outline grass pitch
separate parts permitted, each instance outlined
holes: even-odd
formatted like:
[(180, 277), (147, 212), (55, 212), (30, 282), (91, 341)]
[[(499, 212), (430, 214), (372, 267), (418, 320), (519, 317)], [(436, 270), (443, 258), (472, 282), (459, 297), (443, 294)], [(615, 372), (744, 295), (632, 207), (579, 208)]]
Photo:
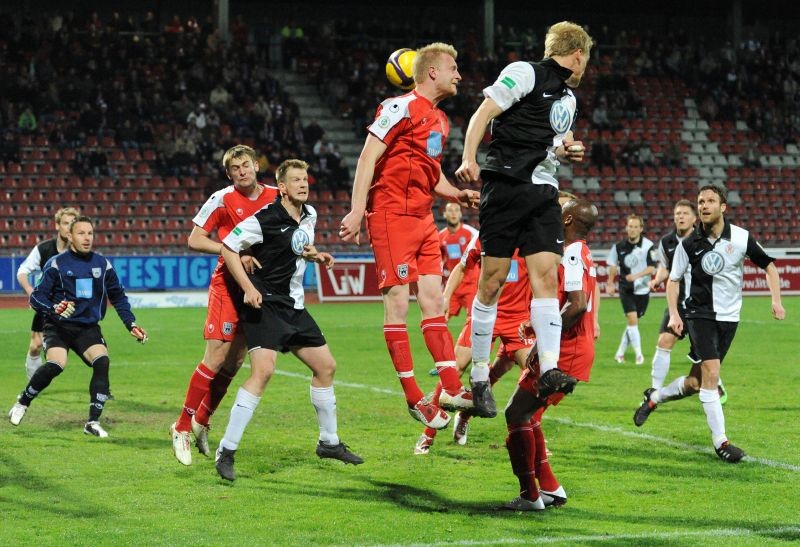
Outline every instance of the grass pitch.
[[(467, 447), (453, 444), (450, 431), (441, 431), (429, 456), (413, 456), (413, 446), (423, 427), (408, 416), (382, 337), (380, 304), (327, 304), (309, 308), (325, 332), (338, 363), (336, 388), (341, 438), (367, 460), (358, 468), (315, 457), (317, 426), (309, 398), (307, 369), (290, 355), (284, 355), (237, 453), (237, 480), (233, 485), (218, 478), (211, 461), (195, 453), (194, 465), (186, 468), (173, 459), (168, 429), (180, 409), (189, 376), (202, 356), (204, 309), (140, 310), (136, 316), (152, 337), (143, 348), (134, 342), (111, 310), (102, 326), (110, 347), (112, 387), (116, 400), (109, 403), (101, 420), (111, 436), (103, 441), (81, 434), (87, 411), (89, 370), (73, 355), (65, 372), (34, 402), (20, 427), (0, 423), (0, 544), (78, 545), (220, 545), (531, 544), (538, 543), (631, 545), (726, 544), (781, 544), (800, 540), (797, 494), (800, 490), (800, 429), (798, 425), (800, 373), (797, 334), (800, 330), (800, 297), (786, 298), (787, 321), (771, 320), (768, 298), (746, 298), (741, 326), (721, 373), (731, 396), (725, 408), (728, 436), (750, 456), (738, 466), (721, 462), (713, 453), (704, 415), (696, 397), (661, 406), (641, 429), (633, 426), (632, 415), (650, 381), (650, 364), (664, 302), (655, 298), (641, 326), (647, 365), (615, 364), (612, 358), (625, 323), (617, 300), (604, 300), (601, 315), (602, 331), (591, 383), (582, 385), (558, 407), (549, 410), (543, 426), (553, 453), (551, 464), (570, 497), (567, 506), (537, 514), (501, 513), (494, 508), (517, 495), (517, 484), (506, 455), (504, 418), (472, 420)], [(4, 339), (0, 373), (0, 410), (6, 412), (25, 383), (24, 364), (31, 314), (29, 310), (0, 310), (0, 330)], [(412, 306), (411, 331), (418, 381), (429, 392), (436, 380), (426, 375), (430, 366)], [(224, 431), (233, 395), (247, 372), (243, 369), (215, 417), (211, 435), (213, 448)], [(688, 370), (683, 341), (673, 352), (671, 378)], [(516, 375), (512, 373), (498, 384), (495, 391), (501, 407), (511, 392)], [(456, 334), (464, 317), (451, 320)]]

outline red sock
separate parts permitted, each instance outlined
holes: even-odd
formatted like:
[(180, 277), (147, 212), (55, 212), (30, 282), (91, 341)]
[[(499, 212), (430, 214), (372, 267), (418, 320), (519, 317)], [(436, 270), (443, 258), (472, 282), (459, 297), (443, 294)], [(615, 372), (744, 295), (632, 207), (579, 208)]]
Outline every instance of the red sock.
[(531, 423), (515, 424), (507, 424), (509, 434), (506, 440), (506, 444), (513, 472), (517, 476), (520, 486), (520, 496), (533, 501), (540, 496), (535, 481), (534, 461), (536, 454), (536, 448)]
[(229, 386), (233, 379), (234, 375), (224, 369), (221, 369), (210, 384), (210, 388), (205, 398), (198, 409), (195, 418), (197, 422), (203, 425), (208, 425), (210, 418), (214, 413), (227, 392)]
[(196, 414), (201, 403), (208, 394), (210, 385), (216, 374), (210, 370), (201, 361), (191, 376), (184, 403), (182, 411), (180, 416), (176, 423), (176, 430), (181, 431), (191, 431), (191, 417)]
[(490, 366), (489, 379), (491, 387), (492, 386), (494, 386), (498, 380), (502, 377), (502, 375), (498, 375), (496, 370), (494, 366)]
[[(439, 397), (442, 391), (442, 386), (441, 382), (437, 382), (436, 387), (435, 387), (431, 401), (438, 406), (439, 403)], [(435, 438), (438, 430), (426, 427), (424, 431), (424, 434), (431, 438)]]
[(545, 408), (541, 408), (536, 412), (531, 420), (532, 431), (535, 442), (536, 455), (534, 467), (536, 476), (539, 481), (539, 487), (543, 490), (552, 492), (558, 489), (560, 485), (553, 473), (548, 460), (546, 452), (545, 438), (542, 431), (540, 421)]
[(384, 336), (391, 359), (401, 384), (406, 400), (409, 405), (415, 405), (424, 395), (418, 386), (414, 377), (413, 364), (406, 325), (402, 324), (396, 324), (394, 325), (384, 325)]
[(447, 326), (444, 316), (440, 316), (422, 320), (421, 325), (425, 342), (428, 349), (435, 363), (442, 385), (447, 392), (453, 394), (458, 393), (463, 387), (455, 365), (456, 361), (452, 336)]

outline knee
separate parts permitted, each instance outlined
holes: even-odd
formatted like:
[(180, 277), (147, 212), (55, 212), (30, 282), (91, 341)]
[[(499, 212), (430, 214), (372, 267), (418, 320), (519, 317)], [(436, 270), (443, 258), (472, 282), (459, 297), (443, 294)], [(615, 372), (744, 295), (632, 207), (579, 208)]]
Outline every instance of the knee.
[(684, 393), (695, 393), (699, 391), (700, 387), (700, 381), (697, 377), (691, 376), (687, 376), (684, 385)]
[(534, 413), (530, 410), (523, 409), (520, 405), (516, 404), (512, 401), (505, 407), (504, 413), (507, 424), (520, 424), (529, 422), (533, 414)]
[(110, 358), (106, 355), (102, 355), (97, 357), (92, 361), (91, 366), (95, 372), (107, 372), (109, 368), (110, 364)]
[(335, 375), (337, 365), (335, 359), (331, 358), (324, 363), (319, 369), (319, 375), (333, 378), (332, 377)]

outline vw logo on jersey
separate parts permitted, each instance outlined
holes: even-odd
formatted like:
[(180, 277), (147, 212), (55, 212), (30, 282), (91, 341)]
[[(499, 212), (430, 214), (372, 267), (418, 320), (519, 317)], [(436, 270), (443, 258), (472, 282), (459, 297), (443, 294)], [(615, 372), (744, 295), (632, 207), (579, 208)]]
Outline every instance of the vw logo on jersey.
[(304, 230), (300, 229), (296, 229), (292, 235), (291, 243), (292, 251), (297, 255), (301, 255), (304, 251), (304, 247), (310, 243), (310, 237)]
[(549, 118), (551, 126), (557, 134), (564, 134), (569, 130), (572, 120), (572, 116), (568, 108), (560, 101), (556, 101), (551, 105), (550, 116)]
[(629, 254), (624, 257), (623, 261), (627, 268), (631, 270), (634, 270), (638, 264), (639, 260), (637, 256), (633, 254)]
[(715, 251), (711, 251), (704, 255), (701, 260), (701, 268), (707, 275), (713, 276), (721, 272), (725, 265), (725, 259), (721, 254)]

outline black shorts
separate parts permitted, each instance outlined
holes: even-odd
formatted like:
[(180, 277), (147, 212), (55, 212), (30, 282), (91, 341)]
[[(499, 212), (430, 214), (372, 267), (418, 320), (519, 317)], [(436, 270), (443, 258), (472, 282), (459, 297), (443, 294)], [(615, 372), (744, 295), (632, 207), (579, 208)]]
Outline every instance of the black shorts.
[(34, 314), (31, 325), (31, 332), (43, 332), (45, 317), (42, 313), (37, 311)]
[(620, 291), (620, 300), (625, 314), (636, 312), (637, 317), (641, 318), (645, 315), (649, 302), (650, 294), (640, 295), (635, 294), (631, 291), (624, 291)]
[[(677, 335), (672, 329), (668, 327), (670, 316), (668, 307), (664, 313), (660, 327), (659, 334), (665, 333), (669, 333), (681, 340), (685, 338), (687, 334), (687, 330), (688, 329), (684, 328), (681, 334)], [(678, 307), (679, 315), (685, 326), (686, 322), (685, 312), (683, 307), (679, 305)]]
[(551, 185), (514, 182), (487, 172), (483, 177), (479, 211), (480, 239), (483, 253), (487, 256), (505, 258), (510, 258), (518, 248), (522, 257), (541, 252), (551, 252), (563, 255), (564, 234), (557, 189)]
[(43, 344), (46, 356), (47, 349), (58, 347), (71, 350), (85, 361), (83, 355), (89, 347), (99, 344), (107, 347), (98, 324), (90, 325), (75, 323), (62, 322), (56, 323), (50, 320), (46, 320), (43, 329)]
[(698, 359), (702, 361), (717, 359), (723, 361), (732, 343), (738, 326), (738, 322), (728, 322), (709, 319), (696, 318), (687, 320), (685, 327), (689, 332), (693, 350)]
[(280, 303), (265, 301), (260, 309), (248, 308), (242, 317), (247, 345), (249, 350), (260, 348), (270, 349), (284, 353), (293, 348), (304, 347), (319, 347), (325, 345), (326, 341), (320, 329), (306, 309), (297, 310), (290, 306)]

